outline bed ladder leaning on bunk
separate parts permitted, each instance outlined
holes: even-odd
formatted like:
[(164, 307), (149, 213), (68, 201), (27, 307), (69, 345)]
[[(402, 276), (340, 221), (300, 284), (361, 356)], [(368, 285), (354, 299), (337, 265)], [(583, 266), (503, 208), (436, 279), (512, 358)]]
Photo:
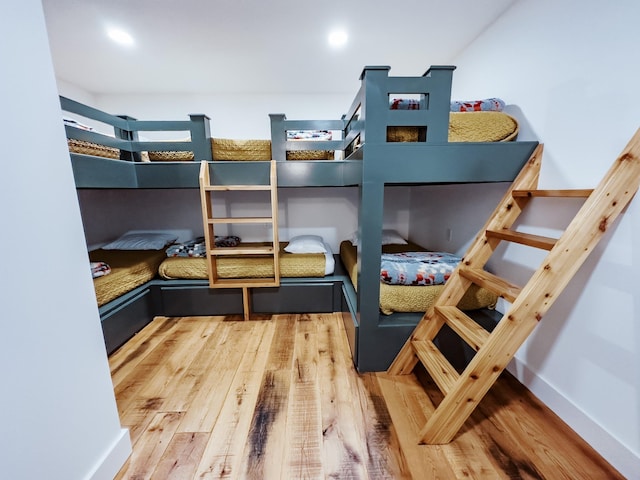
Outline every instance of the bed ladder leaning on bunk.
[[(280, 283), (278, 221), (278, 208), (276, 162), (271, 159), (268, 176), (264, 181), (250, 184), (219, 184), (211, 182), (210, 165), (206, 160), (201, 162), (199, 178), (202, 211), (209, 281), (209, 288), (241, 288), (243, 293), (243, 311), (245, 320), (250, 320), (250, 302), (249, 289), (259, 287), (278, 287)], [(228, 192), (232, 191), (262, 191), (269, 192), (269, 196), (271, 215), (267, 217), (218, 217), (214, 212), (213, 204), (216, 200), (214, 193)], [(217, 247), (215, 243), (215, 228), (216, 224), (267, 224), (271, 226), (272, 236), (269, 242), (265, 245), (258, 245), (230, 247)], [(228, 255), (239, 256), (270, 256), (273, 261), (273, 276), (256, 278), (222, 278), (218, 277), (217, 262), (219, 257)], [(216, 167), (211, 166), (215, 173)]]
[[(428, 444), (441, 444), (450, 442), (492, 385), (562, 291), (619, 214), (632, 199), (640, 185), (640, 130), (638, 130), (595, 190), (537, 190), (542, 150), (542, 145), (538, 146), (530, 159), (470, 247), (459, 266), (450, 277), (435, 304), (424, 316), (388, 370), (392, 375), (409, 374), (420, 361), (444, 395), (444, 398), (430, 416), (420, 433), (420, 442)], [(513, 223), (533, 197), (587, 198), (584, 203), (559, 239), (528, 234), (512, 230)], [(550, 251), (524, 287), (518, 287), (485, 271), (484, 266), (501, 241), (513, 242)], [(458, 301), (473, 283), (492, 290), (512, 304), (490, 334), (456, 307)], [(443, 324), (448, 325), (477, 352), (463, 372), (459, 374), (437, 348), (433, 341)]]

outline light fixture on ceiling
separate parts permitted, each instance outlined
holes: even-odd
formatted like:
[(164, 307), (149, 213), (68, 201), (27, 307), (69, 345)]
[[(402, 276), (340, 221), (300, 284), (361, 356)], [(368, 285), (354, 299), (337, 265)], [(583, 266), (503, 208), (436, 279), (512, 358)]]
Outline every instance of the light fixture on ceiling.
[(125, 31), (117, 28), (111, 27), (107, 29), (107, 34), (110, 39), (119, 44), (125, 46), (132, 46), (134, 43), (133, 37)]
[(335, 30), (329, 33), (328, 40), (331, 47), (338, 48), (343, 46), (347, 43), (348, 37), (347, 33), (343, 30)]

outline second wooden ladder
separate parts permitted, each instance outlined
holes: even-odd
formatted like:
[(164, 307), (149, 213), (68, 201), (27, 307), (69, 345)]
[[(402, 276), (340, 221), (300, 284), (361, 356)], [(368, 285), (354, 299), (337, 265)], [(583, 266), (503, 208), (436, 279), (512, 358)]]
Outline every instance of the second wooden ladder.
[[(205, 161), (201, 162), (199, 178), (204, 234), (207, 256), (207, 265), (210, 288), (241, 288), (243, 296), (243, 312), (245, 321), (250, 318), (251, 306), (249, 289), (260, 287), (276, 287), (280, 285), (277, 184), (276, 161), (270, 161), (268, 183), (234, 184), (215, 184), (211, 182), (210, 168), (215, 168)], [(215, 194), (232, 191), (262, 191), (269, 192), (270, 216), (251, 217), (243, 216), (215, 216), (213, 206), (216, 201)], [(222, 247), (216, 246), (216, 225), (230, 225), (233, 224), (266, 224), (271, 226), (271, 239), (264, 245), (255, 245), (231, 247)], [(242, 257), (269, 256), (273, 262), (273, 275), (269, 277), (249, 278), (220, 278), (218, 266), (218, 260), (222, 257)]]

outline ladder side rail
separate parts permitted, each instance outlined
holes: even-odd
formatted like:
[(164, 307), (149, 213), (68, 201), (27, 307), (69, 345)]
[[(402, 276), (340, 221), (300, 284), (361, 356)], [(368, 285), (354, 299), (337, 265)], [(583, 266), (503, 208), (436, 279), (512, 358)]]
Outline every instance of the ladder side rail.
[(275, 283), (279, 285), (280, 283), (280, 268), (279, 255), (280, 251), (278, 225), (279, 225), (278, 218), (277, 166), (276, 160), (271, 160), (270, 177), (272, 217), (272, 235), (273, 251), (274, 275)]
[(208, 275), (210, 285), (211, 287), (217, 278), (216, 265), (216, 260), (211, 254), (211, 247), (215, 238), (214, 226), (208, 221), (212, 216), (212, 209), (210, 191), (206, 188), (210, 187), (210, 178), (209, 165), (207, 161), (201, 161), (199, 176), (200, 195), (205, 242), (206, 260)]

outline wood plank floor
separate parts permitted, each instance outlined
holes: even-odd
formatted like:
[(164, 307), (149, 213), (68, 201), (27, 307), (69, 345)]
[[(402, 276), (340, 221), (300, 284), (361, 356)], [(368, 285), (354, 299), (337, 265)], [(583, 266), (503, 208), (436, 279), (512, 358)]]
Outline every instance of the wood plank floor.
[(391, 377), (383, 373), (357, 374), (352, 363), (340, 314), (312, 315), (281, 315), (245, 322), (238, 317), (159, 317), (109, 358), (122, 425), (129, 428), (134, 450), (117, 479), (193, 479), (199, 478), (260, 479), (457, 479), (611, 479), (624, 478), (507, 373), (502, 376), (450, 445), (417, 445), (418, 432), (440, 398), (438, 390), (425, 374)]

